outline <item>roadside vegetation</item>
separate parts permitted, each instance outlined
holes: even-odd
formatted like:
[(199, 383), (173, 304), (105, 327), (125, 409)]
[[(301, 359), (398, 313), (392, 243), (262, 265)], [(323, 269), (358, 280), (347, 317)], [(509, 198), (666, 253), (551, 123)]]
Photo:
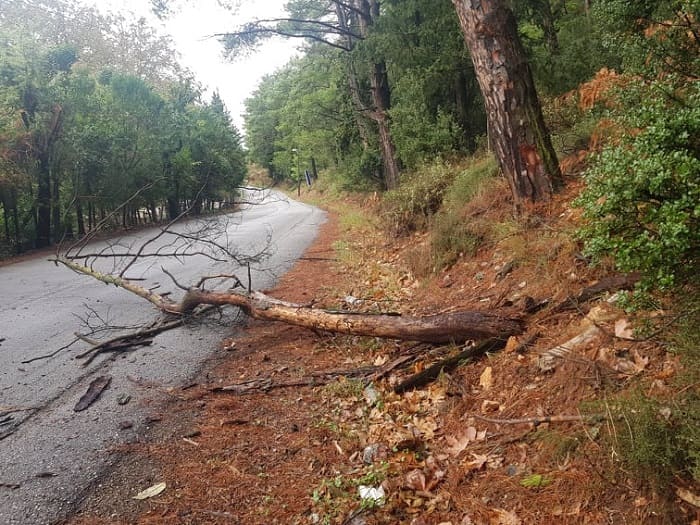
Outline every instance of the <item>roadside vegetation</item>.
[[(222, 38), (228, 54), (248, 49), (272, 34), (305, 40), (302, 56), (264, 79), (246, 103), (246, 149), (258, 184), (279, 184), (338, 215), (339, 237), (317, 262), (325, 264), (325, 274), (299, 276), (293, 300), (310, 301), (299, 282), (314, 288), (312, 304), (343, 312), (429, 314), (465, 309), (505, 312), (525, 320), (526, 332), (509, 340), (502, 351), (446, 368), (416, 389), (397, 389), (404, 379), (464, 350), (453, 345), (426, 348), (374, 338), (271, 334), (270, 349), (279, 347), (316, 374), (303, 395), (283, 394), (284, 410), (266, 390), (252, 401), (214, 401), (205, 435), (193, 445), (173, 445), (193, 486), (204, 478), (226, 505), (236, 505), (232, 493), (245, 482), (255, 504), (238, 511), (254, 523), (338, 523), (697, 523), (700, 506), (699, 378), (700, 313), (698, 283), (700, 241), (700, 5), (697, 0), (530, 0), (513, 3), (483, 0), (493, 10), (476, 25), (486, 41), (502, 34), (488, 24), (500, 22), (530, 68), (535, 85), (522, 87), (530, 101), (515, 120), (545, 121), (549, 127), (521, 130), (481, 87), (490, 73), (472, 65), (475, 35), (465, 30), (475, 14), (470, 2), (423, 0), (321, 3), (302, 0), (288, 3), (289, 18), (257, 21)], [(242, 145), (219, 99), (203, 104), (195, 85), (167, 62), (147, 79), (108, 47), (107, 56), (125, 69), (106, 71), (107, 60), (81, 63), (79, 52), (50, 41), (26, 42), (8, 13), (0, 18), (0, 37), (13, 44), (1, 50), (0, 113), (3, 242), (8, 246), (43, 245), (76, 228), (79, 233), (119, 209), (124, 227), (144, 212), (155, 221), (162, 206), (170, 217), (225, 199), (245, 175)], [(380, 367), (412, 352), (420, 355), (402, 370), (369, 381), (340, 377), (321, 387), (317, 366)], [(301, 445), (260, 448), (266, 425), (285, 425), (295, 417), (311, 423)], [(229, 377), (289, 372), (290, 361), (273, 369), (268, 353), (259, 362), (230, 365)], [(206, 441), (228, 447), (216, 464), (216, 479), (209, 477)], [(233, 424), (248, 441), (241, 457), (220, 427)], [(280, 491), (305, 490), (279, 505), (278, 493), (258, 495), (263, 481)], [(275, 416), (229, 418), (240, 404), (255, 414), (265, 405)], [(178, 498), (169, 494), (171, 507), (157, 509), (164, 521), (178, 515)], [(279, 467), (279, 449), (291, 463), (273, 480), (267, 470)], [(276, 439), (295, 439), (300, 427), (296, 421)], [(515, 130), (521, 143), (504, 149), (503, 137)], [(147, 38), (145, 43), (166, 50), (168, 44)], [(150, 510), (151, 523), (165, 522)], [(511, 159), (520, 168), (509, 174)]]
[(240, 132), (233, 126), (225, 106), (216, 92), (207, 102), (192, 75), (177, 64), (177, 54), (170, 41), (160, 36), (144, 22), (103, 15), (96, 9), (61, 0), (46, 2), (3, 1), (0, 21), (0, 258), (103, 229), (125, 228), (176, 218), (184, 212), (195, 216), (230, 203), (247, 170)]
[[(524, 356), (497, 357), (488, 363), (494, 374), (511, 378), (488, 388), (478, 379), (485, 366), (471, 365), (414, 396), (416, 400), (436, 396), (429, 408), (413, 410), (445, 431), (440, 437), (420, 426), (421, 446), (409, 453), (420, 475), (391, 456), (384, 486), (422, 491), (428, 486), (444, 486), (480, 495), (481, 501), (495, 500), (493, 482), (511, 494), (512, 513), (469, 499), (474, 516), (500, 523), (532, 523), (545, 519), (525, 500), (530, 498), (575, 521), (603, 519), (633, 523), (690, 523), (697, 512), (699, 473), (697, 350), (699, 331), (697, 277), (700, 248), (700, 128), (698, 86), (698, 5), (692, 2), (602, 2), (583, 2), (519, 2), (516, 12), (564, 176), (565, 187), (551, 201), (514, 212), (509, 190), (494, 161), (478, 96), (473, 101), (469, 129), (449, 101), (459, 99), (452, 82), (433, 83), (438, 65), (420, 62), (428, 36), (421, 31), (440, 16), (433, 4), (392, 5), (376, 37), (389, 61), (395, 107), (390, 110), (397, 154), (404, 169), (399, 186), (385, 193), (372, 173), (381, 163), (368, 161), (367, 150), (351, 149), (337, 117), (323, 110), (333, 104), (319, 101), (319, 84), (343, 92), (331, 75), (308, 81), (321, 48), (311, 45), (309, 54), (266, 80), (247, 105), (252, 160), (261, 164), (275, 180), (294, 179), (295, 173), (283, 153), (293, 145), (301, 145), (303, 167), (313, 158), (321, 173), (307, 197), (348, 217), (348, 191), (366, 196), (361, 208), (368, 218), (353, 242), (343, 241), (339, 258), (357, 280), (352, 294), (429, 311), (428, 304), (455, 307), (477, 294), (484, 307), (522, 304), (523, 299), (561, 301), (589, 284), (621, 272), (639, 277), (632, 289), (608, 295), (602, 305), (580, 305), (566, 317), (554, 310), (536, 315), (541, 336), (527, 352), (530, 372), (515, 372)], [(481, 429), (490, 409), (461, 396), (461, 411), (442, 398), (451, 394), (495, 402), (492, 418), (503, 422), (493, 430), (512, 436), (510, 423), (525, 415), (581, 414), (581, 422), (572, 425), (536, 424), (517, 441), (538, 458), (525, 460), (530, 467), (505, 488), (489, 470), (509, 456), (497, 438), (490, 445), (504, 457), (480, 460), (479, 447), (460, 463), (464, 481), (435, 479), (451, 469), (439, 461), (441, 446), (462, 439), (444, 430), (465, 424)], [(343, 448), (343, 436), (372, 433), (373, 426), (410, 419), (411, 409), (394, 414), (389, 407), (408, 402), (382, 390), (382, 408), (356, 409), (366, 403), (358, 393), (353, 406), (330, 395), (326, 402), (344, 407), (333, 427)], [(606, 334), (548, 372), (536, 372), (538, 355), (575, 334), (579, 323), (597, 307), (616, 311)], [(314, 493), (314, 506), (328, 523), (338, 522), (354, 505), (346, 500), (349, 479), (333, 479)], [(383, 32), (397, 23), (409, 24), (411, 38), (392, 48)], [(422, 512), (442, 517), (439, 497), (415, 496)], [(569, 489), (586, 494), (567, 510), (552, 501)], [(457, 55), (447, 53), (439, 65), (473, 72), (449, 61)], [(396, 512), (396, 500), (370, 515)], [(417, 28), (400, 15), (421, 13)], [(262, 126), (261, 116), (274, 117), (275, 129)], [(630, 504), (613, 504), (606, 490)], [(610, 506), (606, 512), (591, 509), (602, 502)], [(266, 136), (265, 153), (254, 145)], [(334, 53), (324, 49), (325, 68)], [(534, 397), (541, 387), (547, 397)]]

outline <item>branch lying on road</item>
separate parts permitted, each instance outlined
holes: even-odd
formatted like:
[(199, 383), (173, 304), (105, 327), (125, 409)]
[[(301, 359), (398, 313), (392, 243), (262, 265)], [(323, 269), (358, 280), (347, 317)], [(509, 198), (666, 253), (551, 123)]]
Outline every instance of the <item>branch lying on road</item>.
[(179, 315), (191, 314), (202, 305), (223, 306), (236, 306), (249, 316), (258, 319), (271, 320), (311, 329), (345, 334), (439, 343), (459, 343), (475, 339), (499, 338), (506, 339), (523, 331), (523, 323), (519, 319), (502, 316), (489, 312), (463, 311), (419, 317), (330, 311), (282, 301), (267, 296), (259, 292), (245, 293), (207, 291), (193, 287), (189, 288), (179, 303), (119, 276), (102, 273), (64, 258), (56, 257), (53, 262), (62, 264), (79, 273), (90, 276), (102, 282), (120, 287), (150, 302), (163, 312)]

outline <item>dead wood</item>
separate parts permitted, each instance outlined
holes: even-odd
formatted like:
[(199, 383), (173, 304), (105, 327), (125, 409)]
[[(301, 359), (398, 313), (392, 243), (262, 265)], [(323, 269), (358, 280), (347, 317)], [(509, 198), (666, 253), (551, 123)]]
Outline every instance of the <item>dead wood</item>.
[(529, 417), (509, 419), (498, 419), (485, 417), (474, 413), (471, 417), (473, 417), (482, 421), (498, 424), (506, 424), (510, 425), (519, 424), (531, 424), (536, 427), (545, 423), (570, 422), (578, 422), (582, 421), (587, 422), (598, 422), (603, 420), (604, 416), (600, 414), (586, 415), (564, 415), (542, 416)]
[(503, 348), (506, 343), (506, 339), (498, 338), (493, 338), (482, 342), (476, 346), (467, 349), (454, 356), (444, 359), (417, 374), (410, 377), (399, 384), (394, 388), (394, 392), (399, 394), (425, 385), (437, 379), (441, 373), (450, 371), (455, 368), (461, 363), (465, 361), (470, 361), (488, 352), (494, 352)]
[[(105, 341), (98, 341), (80, 334), (75, 334), (77, 339), (86, 342), (92, 346), (76, 356), (77, 359), (88, 358), (83, 362), (83, 366), (87, 366), (99, 355), (103, 353), (133, 350), (137, 346), (150, 346), (153, 342), (153, 337), (164, 332), (181, 326), (190, 319), (184, 316), (167, 321), (162, 320), (151, 325), (130, 333), (120, 335)], [(201, 316), (217, 307), (212, 306), (207, 306), (197, 311), (197, 315)], [(54, 355), (54, 353), (42, 357), (42, 358)]]
[(104, 376), (100, 376), (91, 382), (88, 389), (75, 406), (73, 411), (77, 412), (85, 410), (97, 400), (104, 390), (108, 387), (111, 382), (111, 376), (106, 375)]
[(577, 309), (583, 304), (607, 292), (632, 289), (641, 277), (639, 273), (632, 273), (628, 274), (623, 274), (608, 276), (603, 278), (596, 283), (583, 289), (578, 295), (568, 297), (552, 308), (551, 313), (557, 313), (572, 309)]
[(304, 378), (297, 380), (278, 382), (274, 382), (271, 378), (267, 378), (247, 381), (222, 387), (213, 387), (210, 392), (219, 393), (228, 393), (240, 395), (255, 393), (266, 392), (276, 389), (301, 387), (308, 386), (322, 386), (336, 379), (336, 377), (316, 377)]
[(245, 394), (257, 392), (266, 392), (270, 390), (284, 388), (310, 386), (321, 386), (329, 383), (341, 377), (359, 379), (369, 382), (380, 369), (384, 369), (384, 367), (370, 366), (344, 370), (335, 370), (312, 373), (310, 377), (306, 377), (295, 380), (276, 382), (270, 377), (246, 381), (222, 387), (215, 387), (210, 390), (212, 392), (227, 392), (235, 394)]
[(362, 314), (337, 311), (332, 312), (307, 306), (281, 301), (267, 296), (259, 292), (245, 293), (207, 291), (196, 288), (189, 288), (179, 303), (138, 285), (120, 276), (105, 274), (63, 258), (55, 258), (54, 262), (63, 264), (77, 272), (125, 289), (150, 302), (162, 311), (179, 315), (191, 314), (202, 305), (219, 306), (236, 306), (249, 316), (258, 319), (277, 321), (310, 329), (346, 334), (438, 343), (461, 343), (469, 339), (505, 338), (523, 332), (523, 322), (518, 319), (502, 316), (490, 312), (464, 311), (425, 316), (421, 317), (383, 314)]

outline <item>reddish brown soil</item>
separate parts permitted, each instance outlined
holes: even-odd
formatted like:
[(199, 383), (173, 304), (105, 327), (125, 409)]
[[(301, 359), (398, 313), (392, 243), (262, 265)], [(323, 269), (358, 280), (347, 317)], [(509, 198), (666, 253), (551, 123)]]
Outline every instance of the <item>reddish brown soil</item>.
[[(126, 450), (124, 462), (96, 490), (70, 524), (280, 524), (313, 523), (442, 525), (544, 523), (688, 523), (698, 518), (690, 506), (640, 488), (618, 463), (613, 449), (601, 437), (611, 426), (606, 420), (530, 424), (511, 421), (524, 417), (578, 414), (582, 402), (602, 399), (626, 386), (629, 379), (598, 358), (602, 346), (621, 353), (630, 346), (605, 335), (561, 363), (550, 373), (539, 372), (535, 353), (563, 342), (580, 331), (579, 325), (588, 306), (582, 311), (537, 314), (528, 318), (528, 334), (541, 334), (535, 344), (516, 354), (511, 348), (445, 375), (425, 388), (399, 396), (390, 391), (395, 375), (375, 385), (381, 401), (373, 408), (355, 382), (342, 379), (326, 386), (287, 387), (244, 395), (211, 391), (212, 387), (265, 378), (280, 382), (309, 378), (316, 372), (356, 368), (393, 359), (412, 346), (365, 338), (340, 337), (277, 324), (252, 321), (242, 335), (223, 342), (227, 357), (194, 388), (174, 394), (163, 427), (170, 430)], [(370, 299), (383, 309), (431, 313), (459, 308), (492, 309), (514, 302), (508, 311), (516, 312), (520, 294), (560, 300), (600, 276), (580, 266), (572, 255), (577, 246), (542, 237), (567, 228), (568, 196), (563, 196), (549, 209), (540, 212), (531, 231), (520, 232), (526, 243), (522, 253), (547, 262), (546, 268), (523, 263), (500, 281), (496, 274), (508, 256), (488, 246), (474, 258), (464, 258), (438, 276), (419, 281), (406, 268), (406, 252), (421, 244), (421, 238), (389, 241), (360, 228), (341, 229), (333, 215), (303, 260), (269, 293), (281, 299), (303, 303), (313, 300), (336, 308), (344, 294)], [(638, 343), (635, 350), (650, 360), (642, 373), (664, 380), (674, 365), (660, 347)], [(357, 492), (359, 484), (385, 488), (385, 504), (361, 510)], [(164, 493), (139, 503), (130, 497), (160, 480), (168, 483)], [(359, 257), (332, 261), (323, 259), (336, 257), (333, 242), (341, 237)], [(369, 444), (380, 444), (373, 466), (363, 465), (362, 451)], [(418, 360), (402, 377), (423, 368), (426, 360)], [(419, 349), (427, 356), (451, 351)], [(491, 381), (483, 375), (490, 366)]]

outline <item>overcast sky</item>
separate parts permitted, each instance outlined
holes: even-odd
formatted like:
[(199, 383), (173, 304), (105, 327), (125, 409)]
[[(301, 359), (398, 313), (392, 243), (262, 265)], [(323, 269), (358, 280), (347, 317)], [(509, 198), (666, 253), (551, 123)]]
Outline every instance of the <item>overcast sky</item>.
[(237, 127), (242, 130), (243, 101), (252, 93), (262, 76), (273, 72), (287, 62), (295, 53), (295, 42), (277, 40), (268, 42), (256, 53), (249, 57), (228, 61), (223, 58), (221, 45), (215, 38), (207, 38), (214, 34), (229, 31), (238, 25), (256, 18), (268, 18), (282, 15), (284, 0), (243, 0), (238, 11), (234, 13), (219, 6), (217, 0), (192, 0), (184, 3), (174, 15), (162, 22), (151, 15), (148, 0), (82, 0), (103, 9), (125, 14), (134, 13), (137, 17), (144, 16), (157, 28), (171, 35), (177, 49), (182, 55), (181, 63), (194, 72), (198, 81), (208, 88), (207, 97), (214, 89), (218, 89)]

